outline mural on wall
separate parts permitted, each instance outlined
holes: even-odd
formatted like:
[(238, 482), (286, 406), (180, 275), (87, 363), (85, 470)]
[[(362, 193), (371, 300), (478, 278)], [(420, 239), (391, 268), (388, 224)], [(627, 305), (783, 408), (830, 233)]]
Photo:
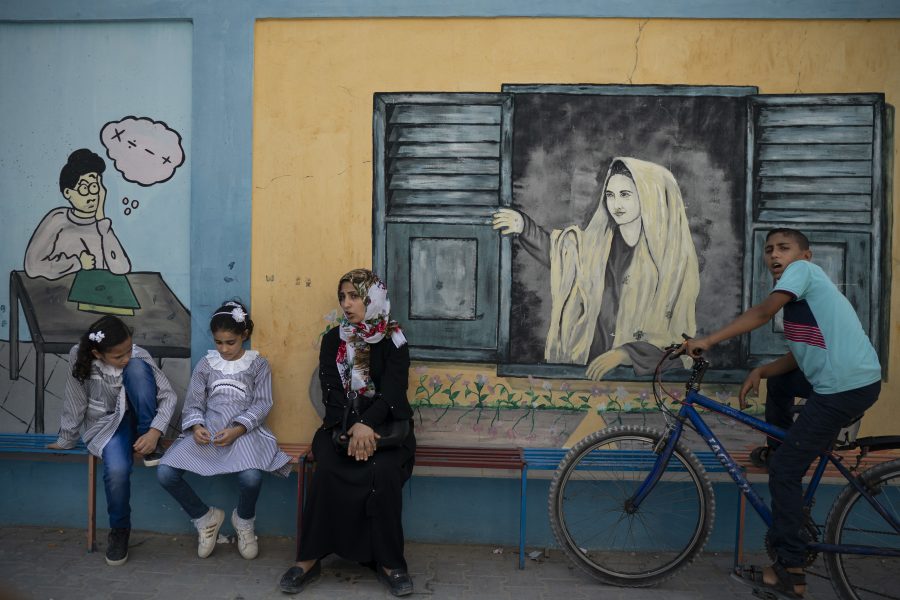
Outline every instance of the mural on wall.
[(523, 212), (503, 208), (494, 214), (493, 226), (506, 235), (517, 234), (522, 247), (550, 270), (551, 312), (544, 353), (545, 362), (587, 365), (586, 376), (599, 381), (611, 368), (630, 363), (640, 375), (653, 372), (662, 355), (660, 348), (678, 339), (682, 333), (692, 336), (696, 333), (695, 306), (699, 288), (698, 262), (679, 187), (672, 174), (662, 166), (638, 159), (621, 157), (613, 160), (603, 185), (598, 207), (584, 231), (577, 224), (548, 233)]
[[(105, 160), (86, 147), (71, 152), (59, 175), (59, 191), (70, 205), (51, 209), (35, 228), (25, 251), (24, 271), (12, 271), (10, 281), (11, 312), (16, 315), (21, 304), (34, 342), (35, 362), (35, 382), (44, 379), (43, 368), (46, 353), (65, 354), (99, 315), (112, 314), (124, 319), (134, 332), (134, 342), (158, 358), (190, 358), (190, 313), (166, 283), (159, 272), (133, 273), (131, 262), (106, 213), (107, 188), (104, 184)], [(185, 159), (180, 135), (164, 123), (145, 118), (128, 117), (102, 126), (100, 138), (116, 168), (126, 180), (146, 186), (168, 181)], [(19, 374), (19, 326), (16, 317), (10, 325), (10, 375), (14, 380)], [(33, 430), (40, 434), (48, 425), (44, 416), (44, 390), (36, 388)], [(129, 216), (140, 207), (139, 201), (122, 199), (123, 215)]]
[[(759, 256), (765, 231), (780, 225), (804, 229), (812, 240), (814, 257), (839, 282), (853, 282), (857, 290), (847, 292), (877, 345), (882, 325), (870, 304), (885, 265), (879, 240), (883, 202), (881, 158), (883, 97), (877, 94), (833, 96), (765, 96), (748, 87), (504, 85), (502, 94), (376, 94), (374, 129), (375, 181), (374, 266), (384, 273), (395, 299), (394, 313), (405, 325), (415, 363), (414, 402), (419, 420), (417, 432), (425, 439), (560, 446), (613, 422), (659, 420), (646, 380), (661, 359), (661, 347), (687, 336), (717, 329), (768, 293), (771, 284)], [(776, 323), (757, 338), (731, 340), (717, 349), (715, 370), (708, 373), (706, 391), (735, 405), (738, 386), (748, 368), (781, 353)], [(860, 287), (862, 268), (876, 275)], [(666, 369), (687, 366), (673, 360)]]
[[(0, 59), (10, 85), (0, 90), (0, 129), (19, 144), (0, 147), (0, 166), (18, 175), (0, 183), (3, 196), (28, 199), (12, 205), (2, 243), (9, 302), (0, 305), (0, 331), (9, 334), (0, 349), (0, 389), (0, 432), (54, 433), (58, 427), (68, 367), (67, 354), (90, 324), (105, 314), (118, 315), (134, 332), (133, 340), (160, 361), (177, 392), (186, 388), (190, 366), (189, 262), (190, 168), (185, 166), (190, 136), (190, 66), (191, 26), (161, 23), (60, 24), (0, 24)], [(60, 105), (58, 89), (79, 89), (83, 102)], [(148, 54), (137, 58), (120, 50), (139, 46)], [(73, 56), (64, 49), (77, 46), (83, 51)], [(84, 72), (92, 73), (91, 86), (85, 86)]]

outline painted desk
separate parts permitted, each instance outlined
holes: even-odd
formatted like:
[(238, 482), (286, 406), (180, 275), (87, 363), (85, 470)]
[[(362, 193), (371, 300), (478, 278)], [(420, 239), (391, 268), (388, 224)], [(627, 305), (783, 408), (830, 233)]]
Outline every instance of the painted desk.
[[(11, 271), (10, 276), (10, 320), (9, 324), (10, 350), (10, 379), (17, 379), (19, 375), (19, 305), (21, 304), (36, 352), (34, 433), (44, 433), (44, 357), (45, 353), (66, 354), (93, 322), (103, 316), (98, 313), (79, 311), (76, 303), (67, 300), (74, 273), (55, 280), (28, 277), (23, 271)], [(134, 332), (133, 341), (157, 358), (190, 358), (190, 313), (166, 284), (159, 272), (133, 272), (126, 275), (140, 306), (133, 316), (120, 317)]]

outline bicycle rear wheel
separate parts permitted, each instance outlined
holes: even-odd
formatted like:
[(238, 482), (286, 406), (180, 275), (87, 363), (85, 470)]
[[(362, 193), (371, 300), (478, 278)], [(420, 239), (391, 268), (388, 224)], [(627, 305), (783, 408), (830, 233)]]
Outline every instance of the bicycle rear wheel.
[[(891, 557), (850, 554), (822, 553), (835, 593), (843, 600), (867, 600), (900, 599), (900, 557)], [(900, 535), (853, 486), (848, 484), (834, 502), (826, 520), (824, 539), (829, 544), (863, 545), (900, 551)], [(869, 468), (861, 476), (867, 487), (884, 509), (896, 519), (900, 520), (900, 459)]]
[(605, 429), (591, 434), (573, 447), (562, 460), (554, 475), (548, 501), (551, 525), (556, 539), (567, 556), (581, 569), (604, 583), (628, 587), (641, 587), (653, 585), (669, 577), (692, 561), (705, 545), (713, 525), (715, 505), (711, 482), (699, 461), (689, 449), (678, 443), (660, 480), (636, 510), (631, 507), (629, 501), (652, 470), (657, 457), (654, 450), (663, 434), (647, 427), (625, 426)]

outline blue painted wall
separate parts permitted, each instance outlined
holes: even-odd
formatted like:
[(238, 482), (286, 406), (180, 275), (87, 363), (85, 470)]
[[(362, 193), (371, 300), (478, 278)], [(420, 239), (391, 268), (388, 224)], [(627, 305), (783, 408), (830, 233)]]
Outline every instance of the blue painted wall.
[[(133, 271), (158, 271), (186, 306), (190, 297), (191, 134), (192, 30), (190, 21), (146, 21), (107, 23), (0, 23), (0, 57), (0, 94), (0, 171), (6, 174), (0, 179), (0, 195), (6, 207), (4, 222), (15, 224), (0, 235), (0, 274), (23, 268), (25, 251), (32, 233), (50, 209), (70, 206), (58, 188), (59, 172), (72, 151), (87, 147), (107, 162), (103, 182), (108, 191), (104, 210), (131, 261)], [(127, 181), (116, 169), (99, 137), (103, 125), (130, 115), (162, 121), (180, 134), (187, 159), (168, 181), (145, 187)], [(8, 322), (5, 312), (0, 320), (0, 339), (9, 339)], [(8, 277), (0, 277), (0, 298), (9, 298)], [(129, 215), (125, 214), (122, 198), (129, 199)], [(28, 325), (20, 318), (24, 330)]]

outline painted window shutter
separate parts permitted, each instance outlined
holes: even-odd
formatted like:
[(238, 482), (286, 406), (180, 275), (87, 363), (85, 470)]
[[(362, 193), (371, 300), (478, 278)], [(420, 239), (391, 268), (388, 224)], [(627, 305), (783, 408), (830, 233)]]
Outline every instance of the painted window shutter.
[[(882, 289), (885, 279), (882, 273), (886, 221), (883, 213), (885, 189), (883, 163), (884, 96), (880, 94), (856, 94), (852, 95), (818, 95), (754, 96), (749, 99), (747, 245), (744, 268), (752, 277), (745, 283), (744, 298), (746, 308), (763, 300), (771, 290), (773, 280), (762, 262), (766, 232), (777, 227), (791, 227), (803, 231), (810, 239), (814, 262), (828, 273), (851, 302), (876, 349), (880, 349), (884, 324), (881, 317)], [(752, 361), (763, 362), (786, 351), (780, 316), (774, 322), (751, 333), (748, 352)]]
[(511, 204), (510, 157), (512, 102), (506, 94), (427, 94), (376, 94), (374, 116), (374, 182), (373, 249), (375, 270), (384, 276), (391, 292), (392, 313), (407, 331), (412, 358), (423, 360), (498, 360), (509, 312), (499, 308), (508, 305), (509, 281), (509, 242), (492, 229), (492, 215), (498, 207)]

